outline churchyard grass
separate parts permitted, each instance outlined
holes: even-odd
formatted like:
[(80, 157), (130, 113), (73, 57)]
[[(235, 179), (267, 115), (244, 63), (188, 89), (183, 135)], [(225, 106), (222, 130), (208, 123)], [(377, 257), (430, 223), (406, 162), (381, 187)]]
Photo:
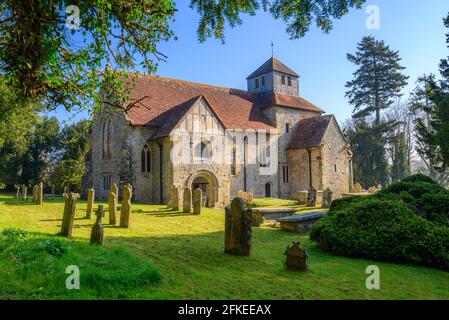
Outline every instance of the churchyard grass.
[[(0, 198), (0, 229), (18, 228), (35, 233), (30, 239), (59, 239), (72, 249), (59, 260), (51, 257), (40, 263), (21, 269), (10, 261), (11, 255), (0, 253), (0, 299), (106, 299), (110, 298), (127, 299), (449, 299), (449, 273), (429, 268), (333, 256), (318, 249), (316, 245), (308, 240), (308, 235), (284, 232), (276, 228), (253, 228), (253, 251), (250, 257), (232, 256), (224, 253), (224, 212), (203, 207), (201, 215), (188, 215), (178, 211), (172, 211), (165, 206), (133, 203), (129, 229), (107, 225), (108, 217), (103, 218), (105, 235), (103, 246), (89, 246), (90, 231), (95, 218), (85, 219), (87, 204), (82, 200), (78, 200), (72, 240), (52, 235), (59, 233), (64, 203), (62, 198), (53, 200), (45, 199), (42, 205), (25, 204), (20, 200), (4, 194)], [(285, 271), (283, 267), (285, 248), (295, 240), (299, 240), (309, 251), (309, 271), (304, 273)], [(81, 274), (80, 290), (68, 290), (65, 286), (65, 265), (79, 265)], [(374, 264), (380, 267), (380, 290), (368, 290), (365, 285), (366, 267)], [(144, 274), (137, 272), (143, 265), (156, 267), (162, 277), (159, 282), (155, 273)], [(93, 276), (83, 280), (83, 272), (97, 274), (97, 278)], [(107, 275), (100, 277), (97, 270), (103, 270)], [(134, 263), (140, 267), (129, 269)], [(104, 201), (105, 209), (107, 217), (107, 205)], [(114, 273), (114, 269), (123, 271)]]

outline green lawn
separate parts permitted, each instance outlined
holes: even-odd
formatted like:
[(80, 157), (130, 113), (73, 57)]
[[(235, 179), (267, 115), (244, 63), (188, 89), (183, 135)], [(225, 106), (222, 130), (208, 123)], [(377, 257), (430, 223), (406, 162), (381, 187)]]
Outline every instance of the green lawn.
[[(449, 273), (427, 268), (370, 261), (333, 256), (319, 250), (305, 235), (284, 232), (273, 228), (253, 228), (253, 253), (251, 257), (235, 257), (223, 253), (224, 235), (224, 212), (205, 208), (201, 216), (187, 215), (169, 210), (165, 206), (134, 204), (129, 230), (105, 225), (105, 242), (103, 247), (88, 246), (88, 241), (93, 220), (84, 219), (86, 203), (79, 200), (73, 233), (74, 237), (69, 243), (71, 253), (63, 258), (48, 259), (47, 264), (58, 263), (81, 265), (81, 290), (65, 290), (65, 273), (61, 274), (24, 272), (23, 268), (11, 269), (0, 268), (0, 298), (6, 299), (85, 298), (184, 299), (449, 299)], [(0, 229), (13, 227), (44, 234), (40, 237), (60, 238), (51, 236), (59, 232), (63, 207), (62, 200), (46, 200), (43, 205), (24, 204), (8, 195), (0, 195)], [(294, 240), (300, 240), (309, 250), (309, 271), (305, 273), (288, 272), (283, 269), (285, 247)], [(110, 271), (113, 267), (126, 269), (123, 276), (136, 282), (127, 286), (115, 276), (102, 279), (101, 285), (83, 284), (83, 273), (89, 260)], [(143, 275), (135, 275), (136, 269), (126, 267), (126, 264), (150, 264), (160, 271), (161, 279), (158, 283), (138, 283)], [(366, 267), (372, 264), (378, 265), (381, 273), (381, 290), (369, 290), (365, 289)], [(10, 261), (0, 261), (0, 266), (12, 265)], [(111, 266), (106, 258), (111, 255)], [(7, 254), (1, 254), (2, 259), (6, 259)], [(39, 288), (32, 286), (39, 283)]]
[(254, 201), (254, 206), (256, 207), (260, 207), (283, 208), (295, 208), (299, 209), (295, 212), (298, 214), (301, 214), (309, 212), (323, 211), (327, 211), (327, 209), (323, 209), (319, 207), (309, 207), (305, 205), (298, 205), (296, 200), (290, 200), (275, 198), (255, 198)]

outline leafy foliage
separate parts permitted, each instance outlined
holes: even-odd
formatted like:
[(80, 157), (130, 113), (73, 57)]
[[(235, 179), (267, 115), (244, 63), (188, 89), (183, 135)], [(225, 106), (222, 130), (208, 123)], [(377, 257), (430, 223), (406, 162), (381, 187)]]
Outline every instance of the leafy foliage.
[(342, 255), (397, 262), (403, 262), (436, 267), (445, 270), (449, 270), (449, 228), (440, 227), (417, 216), (400, 201), (389, 201), (373, 199), (367, 199), (361, 202), (354, 203), (344, 208), (337, 209), (331, 214), (323, 218), (314, 225), (310, 236), (311, 240), (317, 242), (322, 249)]

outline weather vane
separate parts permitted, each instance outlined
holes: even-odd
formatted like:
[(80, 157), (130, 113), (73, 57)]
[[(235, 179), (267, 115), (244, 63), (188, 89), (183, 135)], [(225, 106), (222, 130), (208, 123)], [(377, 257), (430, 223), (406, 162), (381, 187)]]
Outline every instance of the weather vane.
[(271, 41), (271, 45), (272, 57), (274, 56), (274, 46), (273, 41)]

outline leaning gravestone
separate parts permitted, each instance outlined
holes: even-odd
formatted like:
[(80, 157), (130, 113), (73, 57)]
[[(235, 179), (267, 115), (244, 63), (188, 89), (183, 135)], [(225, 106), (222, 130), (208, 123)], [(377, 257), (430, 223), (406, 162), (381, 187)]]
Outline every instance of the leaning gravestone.
[(322, 207), (325, 208), (329, 208), (331, 204), (332, 200), (332, 195), (333, 195), (332, 191), (328, 188), (326, 188), (323, 193), (322, 203)]
[(109, 220), (109, 224), (111, 225), (115, 225), (116, 223), (116, 213), (117, 209), (116, 204), (117, 200), (116, 199), (116, 194), (111, 191), (108, 196), (108, 202)]
[(252, 212), (250, 208), (247, 208), (246, 202), (241, 198), (238, 197), (233, 199), (230, 205), (226, 207), (225, 212), (225, 252), (233, 255), (244, 256), (250, 256), (252, 248)]
[(90, 219), (92, 215), (93, 211), (94, 201), (95, 195), (95, 191), (93, 188), (89, 188), (88, 193), (87, 201), (87, 205), (86, 218)]
[(62, 222), (60, 235), (67, 237), (71, 237), (73, 225), (76, 209), (76, 203), (77, 199), (76, 194), (72, 193), (68, 193), (65, 197), (65, 204), (63, 217)]
[(197, 215), (201, 214), (202, 200), (202, 190), (199, 188), (198, 188), (193, 191), (193, 214)]
[(185, 186), (183, 193), (183, 212), (185, 213), (189, 213), (191, 212), (192, 202), (192, 192), (190, 188), (186, 187)]
[(103, 244), (104, 234), (104, 230), (102, 222), (102, 219), (104, 215), (104, 212), (103, 205), (99, 205), (96, 213), (97, 217), (96, 221), (93, 226), (92, 229), (91, 233), (90, 244), (97, 244), (101, 245)]
[(317, 205), (317, 190), (314, 188), (310, 188), (312, 189), (309, 189), (307, 197), (307, 206), (316, 207)]
[(174, 211), (179, 211), (179, 198), (178, 189), (177, 187), (173, 185), (172, 188), (171, 196), (172, 196), (171, 202), (171, 206)]
[(132, 188), (130, 184), (126, 184), (123, 191), (122, 198), (122, 202), (120, 220), (120, 227), (127, 228), (129, 227), (129, 222), (131, 210), (131, 206)]

